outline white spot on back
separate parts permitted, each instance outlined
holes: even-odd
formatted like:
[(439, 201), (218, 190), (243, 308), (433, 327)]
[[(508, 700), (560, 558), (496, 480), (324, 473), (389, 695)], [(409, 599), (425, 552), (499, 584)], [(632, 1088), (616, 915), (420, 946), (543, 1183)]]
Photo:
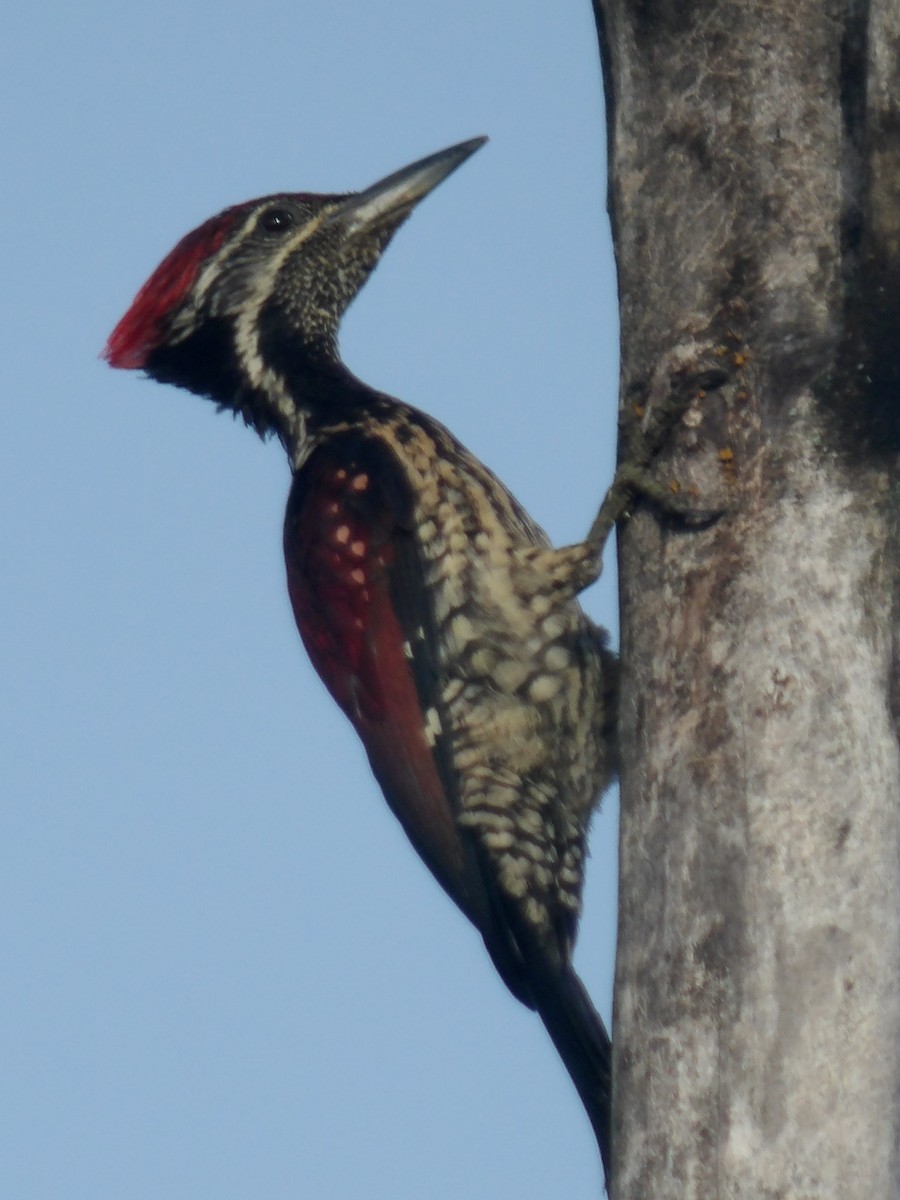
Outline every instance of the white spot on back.
[(550, 646), (545, 653), (544, 658), (544, 663), (547, 669), (551, 671), (563, 670), (570, 665), (571, 658), (569, 652), (564, 646)]
[(551, 700), (558, 692), (561, 685), (559, 678), (547, 675), (540, 675), (530, 685), (528, 691), (530, 698), (536, 702)]
[(425, 725), (424, 730), (426, 740), (429, 746), (433, 747), (442, 732), (442, 724), (437, 710), (432, 706), (427, 709), (425, 713)]

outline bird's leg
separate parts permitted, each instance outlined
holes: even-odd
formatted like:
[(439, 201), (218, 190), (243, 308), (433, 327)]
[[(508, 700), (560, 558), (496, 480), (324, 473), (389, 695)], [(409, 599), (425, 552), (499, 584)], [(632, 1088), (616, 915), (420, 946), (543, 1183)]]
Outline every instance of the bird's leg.
[(721, 387), (728, 375), (720, 366), (706, 370), (679, 370), (669, 374), (666, 392), (647, 407), (635, 405), (624, 415), (623, 427), (624, 454), (619, 463), (612, 483), (606, 493), (584, 544), (591, 549), (598, 565), (611, 531), (638, 498), (645, 499), (668, 515), (686, 524), (702, 526), (715, 520), (722, 514), (720, 509), (698, 509), (691, 497), (681, 494), (669, 484), (661, 482), (651, 468), (655, 459), (665, 447), (676, 425), (693, 401), (707, 392)]

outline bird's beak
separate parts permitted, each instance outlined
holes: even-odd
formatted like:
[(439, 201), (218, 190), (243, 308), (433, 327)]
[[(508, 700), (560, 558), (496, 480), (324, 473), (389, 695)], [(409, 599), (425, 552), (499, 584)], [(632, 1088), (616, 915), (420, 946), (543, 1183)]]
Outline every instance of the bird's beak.
[(361, 192), (355, 193), (340, 201), (327, 215), (326, 225), (338, 220), (350, 236), (386, 224), (396, 227), (418, 202), (431, 191), (488, 140), (481, 136), (453, 146), (410, 164)]

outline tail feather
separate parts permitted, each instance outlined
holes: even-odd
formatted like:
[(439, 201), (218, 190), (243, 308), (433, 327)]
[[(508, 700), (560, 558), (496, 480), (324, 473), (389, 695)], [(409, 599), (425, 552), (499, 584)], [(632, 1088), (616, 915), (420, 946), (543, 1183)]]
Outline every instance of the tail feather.
[(534, 988), (534, 997), (538, 1013), (578, 1092), (596, 1136), (603, 1168), (605, 1185), (608, 1193), (611, 1167), (611, 1041), (602, 1019), (596, 1011), (584, 986), (572, 967), (568, 964), (561, 973)]

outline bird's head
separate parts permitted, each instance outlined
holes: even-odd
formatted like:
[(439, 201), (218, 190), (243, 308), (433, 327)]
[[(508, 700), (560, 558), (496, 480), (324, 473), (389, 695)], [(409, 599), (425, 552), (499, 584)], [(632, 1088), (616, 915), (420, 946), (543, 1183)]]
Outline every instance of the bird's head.
[(186, 235), (157, 267), (109, 338), (104, 355), (112, 367), (142, 369), (157, 381), (170, 382), (209, 397), (239, 413), (261, 433), (275, 431), (288, 441), (305, 379), (338, 363), (337, 334), (341, 318), (379, 260), (383, 250), (415, 205), (487, 140), (478, 137), (419, 160), (361, 192), (347, 195), (280, 193), (228, 208)]

